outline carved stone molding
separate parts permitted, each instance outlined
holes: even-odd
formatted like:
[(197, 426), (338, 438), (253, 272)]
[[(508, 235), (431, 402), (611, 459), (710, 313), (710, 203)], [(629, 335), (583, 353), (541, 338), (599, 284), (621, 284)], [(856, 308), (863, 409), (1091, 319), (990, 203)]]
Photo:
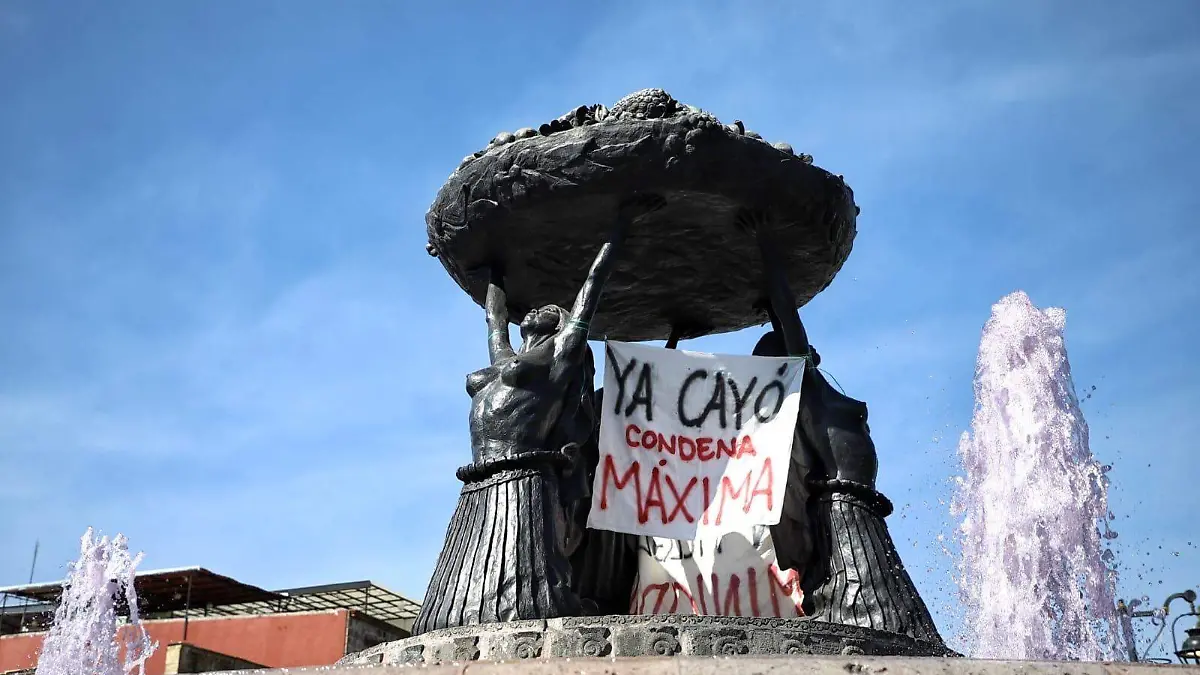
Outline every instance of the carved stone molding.
[(959, 656), (944, 646), (874, 629), (801, 619), (659, 615), (618, 615), (485, 624), (441, 630), (381, 645), (343, 658), (340, 665), (387, 665), (416, 664), (435, 665), (455, 662), (654, 656), (868, 655), (925, 656)]

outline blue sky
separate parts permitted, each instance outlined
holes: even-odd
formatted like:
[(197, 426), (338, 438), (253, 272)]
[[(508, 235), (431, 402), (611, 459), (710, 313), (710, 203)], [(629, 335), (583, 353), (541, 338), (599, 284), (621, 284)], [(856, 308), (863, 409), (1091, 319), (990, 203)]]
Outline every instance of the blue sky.
[[(1000, 296), (1023, 288), (1037, 305), (1066, 307), (1068, 347), (1079, 389), (1097, 387), (1085, 404), (1096, 455), (1111, 464), (1125, 598), (1200, 586), (1196, 445), (1199, 401), (1200, 201), (1200, 10), (1192, 0), (1134, 3), (947, 0), (921, 3), (703, 2), (285, 2), (107, 3), (0, 0), (0, 565), (0, 584), (24, 581), (34, 540), (43, 542), (37, 578), (59, 578), (86, 526), (127, 534), (150, 568), (198, 564), (266, 588), (367, 578), (420, 597), (457, 494), (453, 469), (469, 457), (463, 377), (486, 360), (482, 314), (424, 251), (424, 211), (459, 160), (497, 134), (652, 85), (814, 156), (818, 165), (846, 176), (862, 208), (854, 252), (838, 278), (804, 313), (826, 367), (851, 394), (870, 402), (884, 489), (901, 507), (889, 522), (905, 560), (948, 634), (953, 632), (951, 563), (935, 537), (951, 532), (947, 502), (958, 435), (970, 424), (972, 371), (981, 327)], [(691, 349), (748, 354), (759, 329), (685, 343)]]

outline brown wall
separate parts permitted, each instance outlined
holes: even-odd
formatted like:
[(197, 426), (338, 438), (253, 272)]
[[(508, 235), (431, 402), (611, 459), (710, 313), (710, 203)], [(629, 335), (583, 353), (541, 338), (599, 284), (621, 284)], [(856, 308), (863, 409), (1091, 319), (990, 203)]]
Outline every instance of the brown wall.
[(410, 636), (410, 632), (387, 623), (362, 614), (351, 609), (348, 623), (345, 650), (347, 654), (362, 651), (381, 643), (402, 639)]
[(164, 675), (174, 675), (257, 669), (261, 669), (263, 665), (196, 647), (187, 643), (174, 643), (166, 647)]
[[(211, 618), (192, 618), (189, 622), (186, 641), (183, 636), (183, 619), (145, 622), (147, 633), (160, 645), (147, 664), (147, 675), (164, 675), (167, 646), (172, 643), (183, 642), (269, 667), (288, 667), (330, 665), (345, 655), (349, 612), (340, 609), (323, 612)], [(0, 672), (34, 667), (45, 633), (0, 636)]]

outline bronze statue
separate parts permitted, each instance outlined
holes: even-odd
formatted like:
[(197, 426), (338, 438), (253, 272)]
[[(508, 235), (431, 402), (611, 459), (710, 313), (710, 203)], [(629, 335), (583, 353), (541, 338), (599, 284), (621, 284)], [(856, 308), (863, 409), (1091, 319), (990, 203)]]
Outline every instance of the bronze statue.
[[(467, 156), (442, 187), (426, 216), (428, 251), (487, 315), (490, 366), (468, 376), (472, 462), (457, 473), (463, 487), (410, 641), (397, 655), (433, 663), (452, 653), (454, 659), (533, 657), (547, 647), (557, 655), (837, 653), (949, 654), (903, 565), (883, 520), (893, 507), (876, 489), (877, 457), (867, 424), (867, 406), (833, 389), (822, 374), (797, 309), (829, 285), (850, 254), (857, 232), (858, 206), (843, 178), (814, 165), (812, 157), (676, 100), (662, 89), (647, 89), (605, 106), (581, 106), (545, 125), (497, 135), (486, 148)], [(753, 350), (759, 356), (808, 355), (781, 521), (770, 529), (778, 567), (799, 573), (805, 617), (767, 621), (750, 617), (604, 617), (629, 614), (638, 572), (638, 536), (586, 528), (597, 463), (600, 391), (593, 390), (595, 363), (587, 339), (635, 341), (685, 339), (761, 325), (766, 315), (772, 325)], [(532, 308), (521, 321), (522, 345), (514, 351), (508, 335), (509, 316)], [(504, 622), (557, 618), (541, 632), (522, 626), (509, 636)], [(437, 629), (490, 623), (470, 631)], [(638, 234), (630, 240), (628, 227), (637, 220)]]
[(811, 345), (778, 264), (777, 250), (772, 241), (773, 221), (762, 212), (746, 212), (738, 223), (755, 234), (768, 274), (769, 315), (774, 329), (761, 337), (753, 353), (761, 356), (808, 355), (802, 387), (796, 437), (781, 522), (771, 530), (780, 569), (800, 569), (805, 615), (811, 619), (860, 626), (901, 634), (938, 644), (942, 641), (928, 610), (901, 561), (883, 518), (892, 512), (892, 503), (876, 489), (878, 459), (867, 421), (867, 405), (832, 388), (818, 368), (821, 359)]
[(521, 350), (513, 351), (508, 334), (508, 312), (502, 270), (493, 266), (486, 302), (490, 366), (467, 376), (467, 391), (472, 399), (469, 421), (473, 461), (456, 473), (465, 485), (412, 633), (468, 624), (577, 615), (583, 612), (579, 597), (571, 587), (570, 556), (578, 546), (581, 534), (575, 509), (588, 495), (580, 452), (595, 431), (592, 397), (594, 367), (588, 343), (588, 326), (632, 221), (662, 207), (661, 197), (641, 195), (622, 203), (608, 241), (601, 246), (570, 311), (551, 305), (529, 312), (521, 322)]

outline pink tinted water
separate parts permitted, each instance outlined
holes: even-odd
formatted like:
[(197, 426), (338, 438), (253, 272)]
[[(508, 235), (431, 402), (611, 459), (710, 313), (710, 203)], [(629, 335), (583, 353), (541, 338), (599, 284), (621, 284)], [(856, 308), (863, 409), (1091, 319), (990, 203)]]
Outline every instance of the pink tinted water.
[(1075, 660), (1110, 660), (1122, 658), (1114, 598), (1116, 575), (1109, 543), (1116, 535), (1109, 528), (1106, 468), (1097, 462), (1090, 451), (1088, 430), (1073, 384), (1064, 338), (1065, 312), (1057, 307), (1039, 311), (1022, 291), (1000, 299), (983, 329), (974, 384), (976, 405), (970, 431), (962, 435), (958, 451), (964, 472), (956, 488), (953, 510), (963, 518), (957, 530), (962, 550), (956, 575), (965, 607), (963, 639), (970, 656), (984, 658)]
[[(131, 557), (125, 536), (95, 538), (90, 527), (81, 539), (80, 556), (71, 566), (55, 616), (39, 657), (36, 675), (144, 675), (146, 661), (157, 647), (149, 638), (139, 620), (134, 578), (142, 554)], [(128, 622), (123, 625), (117, 608), (122, 601), (129, 609)]]

